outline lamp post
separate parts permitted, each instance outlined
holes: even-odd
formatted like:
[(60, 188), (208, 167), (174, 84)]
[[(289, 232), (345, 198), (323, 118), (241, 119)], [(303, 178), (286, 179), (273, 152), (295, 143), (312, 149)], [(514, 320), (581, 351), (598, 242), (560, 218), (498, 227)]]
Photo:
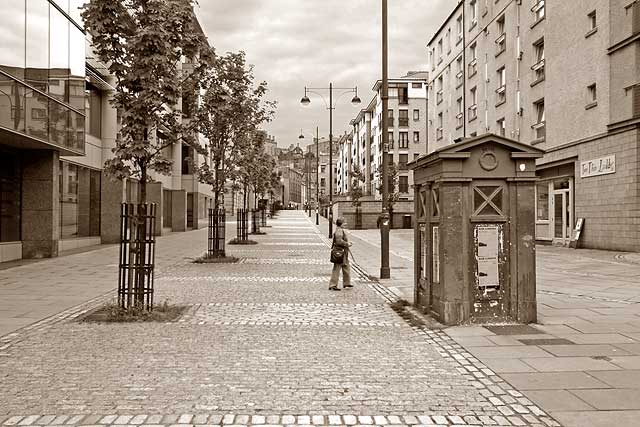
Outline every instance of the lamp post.
[[(316, 134), (315, 138), (316, 152), (316, 197), (315, 203), (316, 211), (316, 225), (319, 225), (319, 129), (316, 125)], [(301, 133), (298, 139), (304, 139), (305, 137), (301, 128)]]
[(382, 188), (383, 192), (382, 197), (382, 211), (380, 224), (381, 240), (381, 256), (380, 279), (386, 279), (390, 278), (389, 256), (389, 223), (388, 200), (388, 95), (388, 54), (387, 31), (387, 0), (382, 0), (382, 91), (381, 95), (382, 107), (382, 143), (383, 147), (382, 164)]
[[(334, 88), (332, 83), (330, 83), (328, 88), (311, 88), (305, 87), (305, 92), (303, 97), (300, 102), (304, 106), (308, 106), (311, 102), (307, 95), (309, 93), (314, 93), (322, 98), (329, 111), (329, 212), (328, 216), (329, 224), (329, 238), (332, 238), (333, 230), (333, 214), (332, 210), (333, 194), (333, 166), (332, 162), (333, 158), (333, 144), (332, 135), (333, 111), (335, 108), (333, 101), (333, 89), (344, 91), (337, 96), (336, 103), (341, 96), (347, 93), (354, 93), (351, 103), (354, 105), (358, 105), (361, 101), (357, 94), (357, 86), (352, 88)], [(319, 90), (329, 90), (329, 103), (318, 91)]]

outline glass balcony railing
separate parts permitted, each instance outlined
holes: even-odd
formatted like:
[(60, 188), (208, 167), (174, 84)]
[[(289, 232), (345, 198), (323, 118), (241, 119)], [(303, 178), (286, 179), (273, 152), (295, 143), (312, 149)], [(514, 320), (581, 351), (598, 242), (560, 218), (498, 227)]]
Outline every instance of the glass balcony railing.
[(85, 149), (85, 116), (67, 105), (47, 95), (43, 92), (19, 81), (0, 69), (0, 130), (8, 131), (26, 136), (31, 139), (30, 143), (40, 143), (52, 145), (58, 148), (66, 155), (84, 155)]

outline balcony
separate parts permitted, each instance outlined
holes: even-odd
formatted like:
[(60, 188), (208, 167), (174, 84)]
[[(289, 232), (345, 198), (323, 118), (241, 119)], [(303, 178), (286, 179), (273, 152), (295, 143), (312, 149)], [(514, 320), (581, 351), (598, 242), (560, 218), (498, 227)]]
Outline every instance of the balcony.
[(496, 90), (496, 106), (500, 105), (506, 102), (506, 87), (507, 86), (503, 85), (497, 89)]
[(436, 97), (436, 103), (439, 104), (443, 101), (443, 90), (441, 89), (437, 92)]
[(535, 72), (535, 76), (536, 78), (534, 82), (534, 84), (541, 81), (545, 79), (545, 60), (546, 59), (542, 58), (535, 64), (530, 68)]
[(544, 0), (540, 0), (535, 3), (531, 9), (531, 10), (535, 15), (536, 21), (534, 22), (537, 22), (541, 20), (545, 17), (545, 2)]
[(477, 59), (474, 58), (468, 65), (468, 71), (469, 77), (471, 77), (477, 73)]
[(436, 139), (439, 140), (443, 138), (443, 129), (444, 128), (440, 127), (436, 129)]
[(546, 123), (547, 122), (543, 121), (533, 125), (532, 128), (535, 132), (535, 139), (537, 140), (541, 140), (545, 139), (546, 135)]
[(503, 32), (495, 41), (495, 42), (497, 46), (496, 56), (497, 56), (506, 50), (506, 33)]
[(456, 115), (457, 125), (456, 123), (457, 128), (459, 128), (463, 126), (463, 119), (464, 121), (463, 113), (461, 112)]
[(463, 83), (463, 79), (464, 75), (462, 70), (456, 74), (456, 83), (457, 81), (456, 87), (460, 87)]
[[(0, 139), (3, 145), (9, 145), (25, 149), (54, 149), (62, 155), (71, 155), (76, 156), (85, 154), (85, 117), (82, 113), (51, 97), (32, 86), (23, 83), (15, 79), (10, 75), (0, 71)], [(77, 82), (70, 80), (68, 85), (82, 85), (82, 103), (84, 103), (84, 79)]]
[(470, 105), (468, 113), (469, 117), (468, 120), (471, 121), (477, 118), (477, 105), (475, 104), (471, 106)]

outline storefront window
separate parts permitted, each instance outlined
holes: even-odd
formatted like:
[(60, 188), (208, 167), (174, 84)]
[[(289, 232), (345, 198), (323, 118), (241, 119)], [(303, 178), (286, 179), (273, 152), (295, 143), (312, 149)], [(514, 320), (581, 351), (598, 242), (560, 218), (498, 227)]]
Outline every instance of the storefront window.
[(536, 184), (536, 219), (543, 221), (549, 219), (549, 186), (548, 182), (544, 182)]
[(61, 162), (60, 167), (59, 185), (60, 193), (60, 239), (68, 239), (81, 237), (100, 236), (100, 186), (101, 176), (100, 172), (65, 162)]
[(18, 154), (13, 152), (0, 150), (0, 242), (13, 242), (21, 240), (21, 178), (20, 158)]

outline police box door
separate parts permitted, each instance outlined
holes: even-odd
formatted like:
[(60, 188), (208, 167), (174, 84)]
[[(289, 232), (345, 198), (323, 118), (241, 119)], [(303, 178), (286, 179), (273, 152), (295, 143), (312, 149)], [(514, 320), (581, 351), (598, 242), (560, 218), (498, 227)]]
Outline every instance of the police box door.
[(473, 305), (470, 310), (472, 321), (482, 321), (501, 320), (509, 315), (509, 283), (508, 278), (506, 249), (508, 242), (506, 206), (507, 206), (507, 187), (503, 181), (479, 181), (473, 183), (473, 213), (471, 217), (472, 255), (471, 253)]

